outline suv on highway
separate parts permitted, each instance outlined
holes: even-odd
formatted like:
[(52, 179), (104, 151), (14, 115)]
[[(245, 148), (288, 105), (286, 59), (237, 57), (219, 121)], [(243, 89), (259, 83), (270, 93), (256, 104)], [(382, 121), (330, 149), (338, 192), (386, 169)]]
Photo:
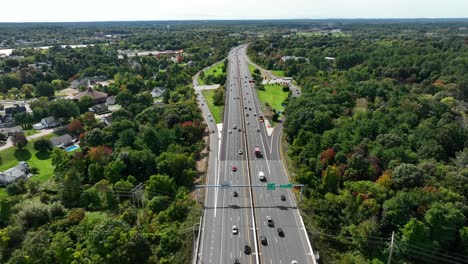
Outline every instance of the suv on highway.
[(233, 125), (233, 129), (237, 129), (237, 126), (235, 125)]
[(271, 227), (274, 227), (274, 222), (271, 217), (272, 216), (268, 216), (266, 217), (267, 219), (267, 225)]
[(267, 245), (268, 244), (267, 240), (265, 236), (261, 236), (260, 238), (261, 242), (263, 245)]
[(277, 228), (278, 235), (281, 237), (284, 237), (284, 230), (283, 232), (282, 228)]
[(282, 195), (280, 197), (282, 201), (286, 201), (286, 198), (284, 194), (280, 194)]
[(251, 253), (251, 249), (247, 241), (244, 246), (244, 253), (248, 255), (249, 254)]
[(238, 235), (238, 230), (237, 226), (233, 225), (235, 226), (232, 226), (232, 234), (236, 235), (237, 233)]

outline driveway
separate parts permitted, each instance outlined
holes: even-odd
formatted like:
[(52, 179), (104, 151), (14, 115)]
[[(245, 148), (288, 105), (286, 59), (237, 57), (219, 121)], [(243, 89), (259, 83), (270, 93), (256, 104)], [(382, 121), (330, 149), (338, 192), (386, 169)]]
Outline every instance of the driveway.
[[(47, 135), (56, 131), (64, 129), (64, 127), (59, 127), (57, 128), (44, 129), (39, 132), (39, 133), (29, 136), (27, 136), (28, 141), (30, 141), (34, 139), (43, 137)], [(9, 137), (7, 141), (4, 145), (0, 146), (0, 151), (9, 148), (13, 146), (13, 144), (11, 140), (11, 137)]]

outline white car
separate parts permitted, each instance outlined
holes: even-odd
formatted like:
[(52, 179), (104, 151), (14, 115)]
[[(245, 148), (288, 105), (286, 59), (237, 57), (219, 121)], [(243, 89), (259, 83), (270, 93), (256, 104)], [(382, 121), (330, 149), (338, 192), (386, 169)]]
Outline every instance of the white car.
[(237, 235), (238, 234), (238, 230), (237, 226), (232, 226), (232, 234)]

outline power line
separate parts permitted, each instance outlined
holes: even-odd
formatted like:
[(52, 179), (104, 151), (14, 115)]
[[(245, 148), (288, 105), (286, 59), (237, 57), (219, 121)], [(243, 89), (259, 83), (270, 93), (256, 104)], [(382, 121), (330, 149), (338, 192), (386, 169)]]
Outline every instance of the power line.
[[(454, 260), (455, 261), (459, 261), (463, 263), (468, 263), (468, 260), (464, 259), (461, 259), (444, 254), (432, 251), (415, 246), (403, 242), (402, 244), (407, 247), (411, 247), (407, 249), (410, 250), (414, 252), (418, 252), (418, 250), (422, 250), (423, 252), (422, 254), (427, 253), (425, 252), (424, 251), (429, 251), (427, 254), (433, 253), (430, 255), (433, 256), (432, 254), (438, 255), (441, 257), (446, 258), (450, 258)], [(433, 257), (437, 258), (439, 257), (435, 256)], [(414, 249), (410, 248), (412, 247), (416, 249)], [(450, 261), (452, 260), (448, 260), (446, 261)]]

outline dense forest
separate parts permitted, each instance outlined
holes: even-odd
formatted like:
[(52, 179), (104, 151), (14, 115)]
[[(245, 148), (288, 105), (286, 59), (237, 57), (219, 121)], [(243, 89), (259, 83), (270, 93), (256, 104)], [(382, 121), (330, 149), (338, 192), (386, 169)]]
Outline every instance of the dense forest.
[[(315, 248), (319, 251), (323, 263), (383, 263), (387, 261), (392, 233), (395, 233), (392, 263), (465, 263), (468, 252), (468, 131), (467, 127), (468, 65), (467, 34), (461, 34), (463, 24), (455, 26), (442, 23), (423, 26), (424, 30), (412, 31), (414, 25), (399, 23), (391, 25), (360, 24), (346, 25), (357, 30), (354, 34), (337, 36), (331, 34), (307, 36), (298, 34), (276, 35), (254, 41), (249, 48), (250, 57), (267, 69), (284, 71), (286, 76), (292, 76), (303, 89), (303, 96), (288, 99), (284, 128), (289, 156), (294, 168), (295, 180), (306, 185), (306, 200), (300, 205)], [(282, 56), (297, 56), (293, 59), (283, 61)]]

